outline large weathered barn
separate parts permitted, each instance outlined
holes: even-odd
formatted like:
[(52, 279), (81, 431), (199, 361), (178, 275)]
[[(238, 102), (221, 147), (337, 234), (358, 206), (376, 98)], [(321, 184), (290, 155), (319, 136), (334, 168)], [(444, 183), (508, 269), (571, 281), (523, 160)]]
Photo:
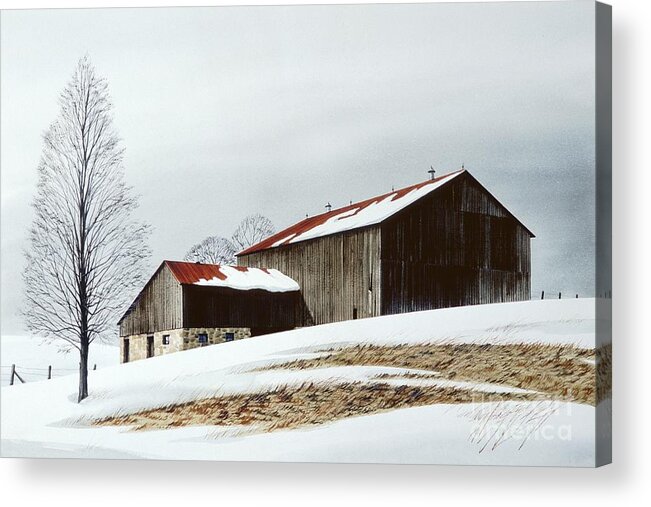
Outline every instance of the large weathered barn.
[(465, 305), (526, 300), (530, 298), (530, 239), (535, 236), (467, 171), (463, 169), (428, 181), (308, 218), (239, 253), (237, 262), (241, 266), (275, 268), (298, 282), (305, 304), (302, 324), (307, 325), (415, 311)]
[(530, 298), (530, 240), (535, 236), (467, 171), (462, 170), (306, 219), (238, 253), (238, 266), (221, 266), (181, 262), (164, 261), (120, 321), (121, 353), (123, 362), (215, 343), (304, 326), (353, 319), (463, 305), (526, 300)]
[(295, 281), (276, 270), (168, 261), (164, 261), (156, 271), (119, 322), (121, 361), (126, 362), (211, 344), (219, 343), (293, 328), (301, 324), (303, 313), (299, 288)]

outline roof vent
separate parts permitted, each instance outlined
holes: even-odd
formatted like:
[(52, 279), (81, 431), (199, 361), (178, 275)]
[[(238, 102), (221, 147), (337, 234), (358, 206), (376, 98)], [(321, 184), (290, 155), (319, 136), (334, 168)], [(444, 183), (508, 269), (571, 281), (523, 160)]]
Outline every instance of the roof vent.
[(328, 202), (325, 207), (326, 208), (326, 212), (330, 212), (332, 209), (332, 205)]
[(430, 166), (430, 170), (428, 172), (430, 175), (430, 179), (433, 180), (435, 179), (435, 171), (433, 167), (434, 166)]

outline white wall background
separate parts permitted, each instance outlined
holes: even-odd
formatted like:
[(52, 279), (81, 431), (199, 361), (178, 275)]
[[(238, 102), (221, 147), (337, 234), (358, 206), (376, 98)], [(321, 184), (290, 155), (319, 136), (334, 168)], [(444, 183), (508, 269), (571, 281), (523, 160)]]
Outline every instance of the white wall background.
[[(651, 351), (647, 320), (649, 297), (648, 189), (651, 185), (651, 163), (648, 146), (651, 114), (648, 91), (651, 87), (649, 64), (651, 8), (648, 2), (639, 0), (610, 0), (614, 7), (614, 299), (615, 339), (614, 464), (598, 470), (418, 466), (361, 466), (241, 463), (210, 463), (47, 460), (0, 460), (0, 494), (3, 505), (25, 506), (46, 505), (54, 507), (84, 504), (96, 507), (139, 504), (150, 506), (185, 505), (311, 505), (463, 505), (502, 506), (644, 504), (639, 498), (651, 498), (649, 427), (651, 419), (648, 366)], [(247, 4), (275, 4), (271, 1), (135, 1), (56, 1), (61, 7)], [(0, 1), (1, 8), (50, 6), (47, 1)], [(337, 3), (323, 0), (317, 3)]]

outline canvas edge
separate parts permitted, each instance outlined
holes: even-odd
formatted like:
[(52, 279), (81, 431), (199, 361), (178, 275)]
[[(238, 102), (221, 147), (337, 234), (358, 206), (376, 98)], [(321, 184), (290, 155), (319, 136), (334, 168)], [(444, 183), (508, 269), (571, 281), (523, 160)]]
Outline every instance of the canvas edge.
[[(595, 280), (596, 300), (595, 315), (596, 319), (595, 340), (595, 349), (612, 342), (612, 167), (612, 6), (595, 1), (595, 153), (596, 189), (595, 209), (596, 225)], [(610, 397), (596, 406), (595, 417), (595, 466), (599, 467), (612, 462), (612, 402)], [(604, 377), (599, 376), (595, 378), (596, 383), (607, 381)], [(609, 369), (606, 376), (612, 378), (612, 373)]]

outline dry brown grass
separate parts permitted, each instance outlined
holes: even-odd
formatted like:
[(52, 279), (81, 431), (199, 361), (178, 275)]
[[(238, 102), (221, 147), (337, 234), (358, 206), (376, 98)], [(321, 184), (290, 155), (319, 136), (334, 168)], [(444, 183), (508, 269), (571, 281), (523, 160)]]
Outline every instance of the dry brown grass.
[(600, 401), (611, 397), (612, 393), (612, 345), (610, 344), (600, 347), (596, 351), (596, 374), (597, 400)]
[(94, 423), (100, 425), (128, 425), (137, 430), (152, 429), (168, 429), (181, 426), (196, 425), (249, 426), (254, 430), (266, 432), (320, 424), (349, 417), (375, 413), (394, 409), (444, 403), (461, 403), (495, 401), (544, 399), (544, 395), (499, 393), (480, 393), (464, 389), (429, 386), (399, 386), (382, 383), (360, 383), (320, 384), (310, 383), (298, 386), (285, 386), (264, 393), (234, 395), (200, 400), (163, 408), (143, 411), (133, 414), (108, 418)]
[[(444, 403), (460, 403), (517, 400), (560, 400), (591, 404), (610, 395), (611, 346), (603, 347), (597, 351), (575, 347), (538, 344), (506, 344), (500, 345), (478, 344), (423, 344), (388, 346), (364, 345), (325, 351), (322, 357), (291, 361), (270, 366), (265, 369), (310, 369), (337, 366), (383, 366), (422, 370), (403, 374), (383, 373), (366, 383), (311, 383), (298, 386), (283, 386), (264, 392), (215, 397), (103, 419), (94, 423), (100, 425), (129, 425), (138, 430), (170, 428), (191, 425), (245, 426), (254, 431), (269, 431), (321, 424), (344, 418), (402, 408)], [(436, 379), (498, 384), (533, 391), (529, 393), (485, 393), (456, 387), (395, 385), (379, 380), (388, 379)]]
[(406, 379), (425, 380), (437, 380), (442, 378), (438, 373), (432, 372), (405, 372), (403, 373), (384, 373), (374, 376), (375, 379), (393, 379), (402, 380)]
[(594, 350), (565, 345), (523, 344), (492, 345), (488, 344), (423, 344), (388, 346), (364, 345), (329, 351), (321, 357), (310, 359), (293, 361), (271, 367), (286, 369), (310, 369), (335, 366), (373, 365), (425, 370), (438, 373), (440, 379), (457, 380), (497, 384), (545, 393), (555, 398), (591, 404), (595, 404), (595, 366), (586, 360), (595, 360)]

